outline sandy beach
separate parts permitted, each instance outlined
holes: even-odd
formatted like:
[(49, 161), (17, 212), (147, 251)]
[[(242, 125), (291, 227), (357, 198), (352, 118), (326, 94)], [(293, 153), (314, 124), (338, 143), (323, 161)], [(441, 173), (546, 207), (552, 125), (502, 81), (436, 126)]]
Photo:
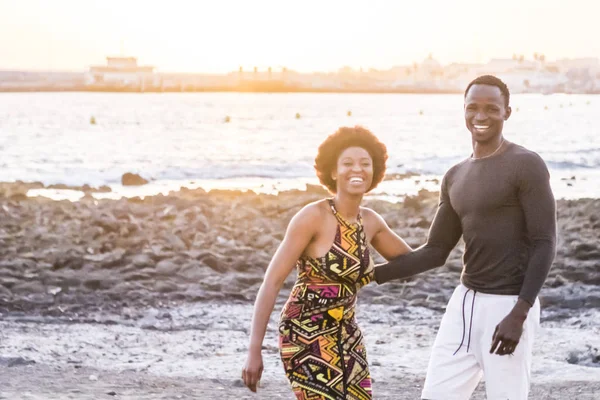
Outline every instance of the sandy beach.
[[(247, 346), (252, 304), (266, 267), (290, 219), (301, 206), (327, 195), (318, 187), (308, 187), (306, 191), (287, 191), (275, 196), (229, 191), (180, 190), (166, 195), (116, 200), (97, 200), (87, 194), (79, 203), (26, 197), (28, 184), (0, 184), (0, 399), (85, 399), (108, 398), (135, 399), (261, 399), (292, 398), (278, 355), (276, 329), (278, 314), (296, 276), (290, 275), (280, 295), (264, 344), (265, 371), (259, 393), (255, 395), (243, 387), (240, 376)], [(600, 323), (600, 296), (597, 289), (600, 282), (600, 199), (558, 200), (559, 234), (557, 258), (542, 293), (542, 327), (535, 347), (531, 399), (594, 399), (600, 391)], [(366, 286), (359, 296), (358, 320), (365, 334), (376, 399), (419, 399), (429, 353), (446, 302), (460, 277), (462, 247), (459, 243), (445, 266), (404, 282)], [(364, 204), (376, 210), (413, 247), (424, 243), (437, 201), (437, 193), (424, 191), (397, 204), (368, 198)], [(482, 384), (473, 399), (485, 398)]]

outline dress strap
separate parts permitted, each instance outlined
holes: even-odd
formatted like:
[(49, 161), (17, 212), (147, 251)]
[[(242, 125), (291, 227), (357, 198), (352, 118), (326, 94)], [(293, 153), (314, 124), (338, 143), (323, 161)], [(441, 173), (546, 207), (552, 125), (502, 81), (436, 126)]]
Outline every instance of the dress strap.
[(343, 218), (339, 212), (337, 210), (335, 206), (335, 203), (333, 198), (327, 198), (328, 202), (332, 211), (338, 222), (346, 226), (350, 227), (358, 225), (362, 227), (362, 218), (359, 211), (357, 217), (357, 223), (350, 223)]

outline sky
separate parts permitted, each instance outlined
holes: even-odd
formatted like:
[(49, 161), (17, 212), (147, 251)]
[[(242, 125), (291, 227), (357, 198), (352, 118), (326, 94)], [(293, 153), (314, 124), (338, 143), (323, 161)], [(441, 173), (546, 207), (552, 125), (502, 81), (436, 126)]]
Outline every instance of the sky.
[(153, 65), (161, 72), (196, 72), (223, 73), (243, 68), (287, 68), (303, 72), (336, 70), (341, 67), (388, 69), (395, 65), (406, 65), (422, 61), (430, 54), (445, 65), (454, 62), (486, 62), (492, 58), (510, 58), (516, 53), (531, 59), (535, 52), (544, 54), (547, 60), (583, 57), (600, 57), (600, 25), (596, 22), (600, 11), (600, 0), (506, 0), (498, 1), (476, 0), (302, 0), (188, 0), (0, 0), (0, 69), (85, 71), (90, 65), (105, 64), (105, 57), (111, 55), (136, 56), (140, 65)]

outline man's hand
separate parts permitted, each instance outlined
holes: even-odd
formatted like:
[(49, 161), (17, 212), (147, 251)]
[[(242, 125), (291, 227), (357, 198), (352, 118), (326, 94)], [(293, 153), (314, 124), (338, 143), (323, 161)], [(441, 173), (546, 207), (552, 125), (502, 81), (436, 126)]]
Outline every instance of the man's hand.
[(501, 355), (513, 354), (520, 340), (523, 330), (523, 325), (527, 317), (528, 312), (531, 305), (523, 300), (519, 299), (512, 311), (496, 326), (494, 334), (492, 338), (492, 343), (490, 353)]

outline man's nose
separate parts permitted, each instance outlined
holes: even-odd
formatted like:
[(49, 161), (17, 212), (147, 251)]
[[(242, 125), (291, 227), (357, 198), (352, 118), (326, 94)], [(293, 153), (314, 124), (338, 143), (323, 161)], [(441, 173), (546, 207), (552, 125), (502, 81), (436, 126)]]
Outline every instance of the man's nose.
[(483, 121), (487, 119), (487, 114), (481, 111), (480, 111), (476, 113), (475, 118), (476, 121)]

